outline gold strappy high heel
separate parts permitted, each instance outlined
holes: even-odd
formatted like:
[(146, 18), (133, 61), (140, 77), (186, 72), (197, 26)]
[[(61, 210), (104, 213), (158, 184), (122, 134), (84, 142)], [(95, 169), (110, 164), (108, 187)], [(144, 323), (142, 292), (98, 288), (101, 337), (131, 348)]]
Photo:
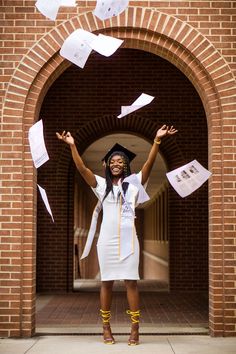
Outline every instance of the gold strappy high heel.
[[(102, 319), (103, 325), (103, 329), (104, 343), (107, 344), (115, 344), (115, 341), (113, 337), (111, 332), (110, 321), (111, 315), (111, 311), (108, 311), (100, 309), (100, 311)], [(109, 331), (110, 333), (110, 337), (105, 338), (105, 331)]]
[(140, 344), (139, 343), (139, 326), (140, 310), (135, 311), (127, 310), (126, 313), (131, 316), (130, 317), (132, 325), (130, 337), (128, 341), (128, 345), (132, 346)]

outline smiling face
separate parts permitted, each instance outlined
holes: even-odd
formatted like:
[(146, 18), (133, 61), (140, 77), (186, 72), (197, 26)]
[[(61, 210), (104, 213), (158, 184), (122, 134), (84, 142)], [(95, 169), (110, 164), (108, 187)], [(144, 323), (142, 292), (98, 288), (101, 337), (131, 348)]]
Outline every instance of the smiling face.
[(109, 165), (112, 176), (117, 177), (122, 175), (124, 171), (124, 160), (122, 156), (118, 155), (114, 155), (110, 160), (110, 161)]

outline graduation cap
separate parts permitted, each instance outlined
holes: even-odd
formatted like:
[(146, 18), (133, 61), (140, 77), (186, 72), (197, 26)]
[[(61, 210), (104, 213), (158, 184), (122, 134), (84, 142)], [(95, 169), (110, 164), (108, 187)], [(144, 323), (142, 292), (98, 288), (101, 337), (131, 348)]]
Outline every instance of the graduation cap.
[(107, 154), (103, 157), (102, 161), (105, 161), (107, 163), (108, 160), (111, 155), (115, 152), (117, 152), (118, 155), (120, 152), (126, 156), (128, 156), (127, 157), (130, 163), (136, 156), (136, 154), (132, 152), (123, 146), (117, 143), (107, 152)]

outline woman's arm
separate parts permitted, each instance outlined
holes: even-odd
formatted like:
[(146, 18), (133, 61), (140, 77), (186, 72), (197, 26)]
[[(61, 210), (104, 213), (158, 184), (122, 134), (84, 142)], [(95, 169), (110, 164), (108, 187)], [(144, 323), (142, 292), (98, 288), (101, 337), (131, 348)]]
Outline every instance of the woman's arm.
[(62, 134), (56, 133), (58, 139), (63, 141), (69, 145), (70, 147), (73, 159), (76, 166), (81, 175), (84, 179), (88, 185), (94, 188), (97, 186), (97, 182), (95, 176), (91, 170), (86, 167), (78, 151), (74, 142), (74, 139), (70, 133), (71, 132), (67, 132), (67, 134), (64, 130)]
[(146, 183), (149, 177), (159, 149), (159, 146), (163, 137), (167, 135), (172, 135), (174, 134), (178, 131), (172, 127), (174, 126), (169, 127), (165, 125), (163, 125), (157, 132), (155, 137), (154, 142), (148, 156), (147, 160), (144, 164), (141, 171), (142, 171), (142, 184)]

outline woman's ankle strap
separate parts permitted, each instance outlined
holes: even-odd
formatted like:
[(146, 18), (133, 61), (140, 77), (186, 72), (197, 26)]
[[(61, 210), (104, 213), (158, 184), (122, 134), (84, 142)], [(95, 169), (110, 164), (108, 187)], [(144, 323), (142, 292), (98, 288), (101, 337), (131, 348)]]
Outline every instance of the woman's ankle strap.
[(111, 317), (111, 311), (109, 310), (104, 310), (100, 309), (100, 313), (102, 318), (103, 324), (109, 324)]
[(140, 310), (135, 311), (127, 310), (126, 312), (129, 316), (130, 314), (131, 322), (134, 323), (139, 323), (140, 314)]

